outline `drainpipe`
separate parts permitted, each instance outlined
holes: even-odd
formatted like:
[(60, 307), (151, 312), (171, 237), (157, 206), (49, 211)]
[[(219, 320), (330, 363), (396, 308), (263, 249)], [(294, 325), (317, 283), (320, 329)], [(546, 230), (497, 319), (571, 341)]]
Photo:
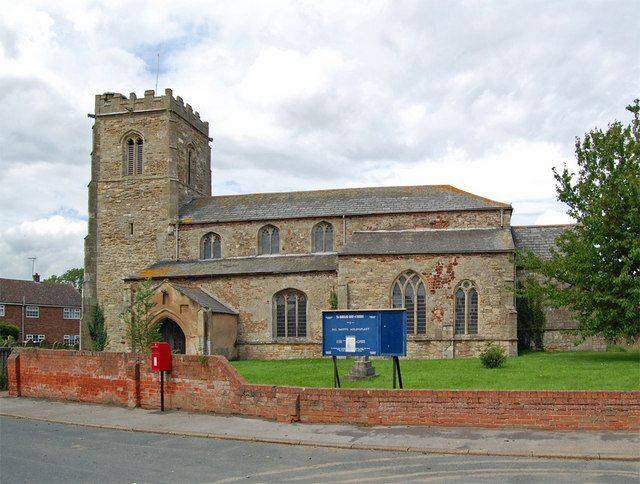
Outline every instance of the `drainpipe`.
[(344, 215), (342, 216), (343, 226), (343, 246), (346, 245), (346, 216)]
[(26, 300), (24, 295), (23, 297), (22, 303), (21, 320), (21, 334), (22, 340), (24, 343), (25, 337), (25, 310)]

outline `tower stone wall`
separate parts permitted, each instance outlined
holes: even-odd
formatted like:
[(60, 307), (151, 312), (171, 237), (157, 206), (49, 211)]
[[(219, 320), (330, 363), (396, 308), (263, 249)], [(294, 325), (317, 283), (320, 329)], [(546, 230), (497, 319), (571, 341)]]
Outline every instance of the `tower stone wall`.
[[(179, 208), (193, 198), (211, 195), (210, 151), (208, 131), (209, 127), (191, 107), (167, 89), (163, 96), (155, 96), (154, 91), (146, 91), (143, 98), (138, 98), (132, 92), (128, 98), (115, 92), (96, 95), (93, 132), (92, 173), (89, 189), (89, 232), (85, 240), (85, 281), (83, 301), (83, 342), (88, 343), (88, 327), (92, 306), (98, 302), (103, 306), (109, 340), (109, 350), (125, 350), (127, 346), (124, 327), (119, 322), (119, 315), (130, 302), (131, 292), (123, 282), (126, 277), (158, 260), (177, 258), (177, 249), (175, 232)], [(142, 140), (142, 172), (134, 175), (127, 174), (127, 140), (131, 137)]]

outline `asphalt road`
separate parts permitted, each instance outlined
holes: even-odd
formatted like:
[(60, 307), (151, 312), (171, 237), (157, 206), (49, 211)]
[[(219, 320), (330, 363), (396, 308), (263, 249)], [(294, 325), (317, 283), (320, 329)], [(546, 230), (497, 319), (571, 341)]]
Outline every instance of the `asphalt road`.
[(637, 483), (640, 479), (640, 463), (615, 461), (542, 459), (450, 455), (431, 455), (292, 446), (153, 434), (81, 427), (5, 417), (0, 417), (0, 483), (45, 482), (157, 483), (226, 482), (278, 482), (287, 481), (310, 482), (466, 482), (576, 482)]

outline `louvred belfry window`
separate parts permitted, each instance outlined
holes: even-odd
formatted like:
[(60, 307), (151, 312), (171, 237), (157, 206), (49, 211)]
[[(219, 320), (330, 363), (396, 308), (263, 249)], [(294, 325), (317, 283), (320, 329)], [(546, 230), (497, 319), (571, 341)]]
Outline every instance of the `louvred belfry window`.
[(418, 274), (413, 271), (406, 271), (397, 278), (393, 285), (392, 294), (392, 308), (405, 308), (407, 311), (407, 335), (422, 335), (426, 334), (426, 289), (424, 283)]
[(141, 137), (137, 136), (131, 136), (126, 141), (126, 150), (124, 168), (124, 174), (130, 176), (143, 174), (143, 147), (144, 143)]

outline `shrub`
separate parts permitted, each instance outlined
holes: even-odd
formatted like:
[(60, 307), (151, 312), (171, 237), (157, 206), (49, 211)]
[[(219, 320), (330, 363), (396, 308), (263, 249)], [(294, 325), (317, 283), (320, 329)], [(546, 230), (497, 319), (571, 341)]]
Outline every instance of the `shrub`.
[(105, 326), (105, 320), (103, 310), (99, 304), (95, 304), (92, 309), (92, 316), (89, 325), (89, 333), (91, 340), (91, 347), (92, 351), (103, 351), (108, 343), (108, 338)]
[(18, 327), (11, 324), (0, 324), (0, 339), (4, 339), (10, 336), (15, 340), (19, 339), (18, 338), (19, 333), (19, 329)]
[(480, 354), (480, 360), (482, 364), (485, 368), (496, 368), (501, 367), (504, 363), (506, 359), (506, 354), (504, 348), (495, 344), (496, 343), (492, 342), (487, 342)]

